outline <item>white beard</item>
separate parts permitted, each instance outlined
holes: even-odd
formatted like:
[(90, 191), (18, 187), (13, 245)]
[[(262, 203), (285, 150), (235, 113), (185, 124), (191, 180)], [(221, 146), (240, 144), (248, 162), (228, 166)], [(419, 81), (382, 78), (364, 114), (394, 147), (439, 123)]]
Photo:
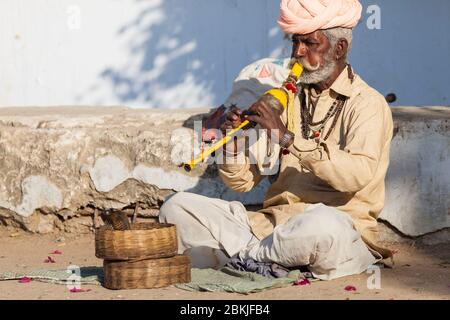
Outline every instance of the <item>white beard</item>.
[(311, 66), (306, 60), (302, 58), (298, 59), (292, 59), (291, 63), (298, 61), (304, 68), (303, 72), (299, 79), (299, 84), (316, 84), (322, 82), (326, 80), (331, 76), (334, 71), (336, 67), (337, 63), (333, 58), (332, 60), (331, 54), (327, 54), (325, 58), (325, 64), (322, 66), (316, 65), (318, 66)]

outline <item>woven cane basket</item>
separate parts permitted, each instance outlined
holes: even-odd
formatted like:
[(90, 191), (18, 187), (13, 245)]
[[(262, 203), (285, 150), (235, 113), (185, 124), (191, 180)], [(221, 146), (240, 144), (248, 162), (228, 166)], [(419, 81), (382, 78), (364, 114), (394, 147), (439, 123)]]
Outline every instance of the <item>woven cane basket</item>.
[(173, 257), (167, 258), (143, 260), (131, 261), (104, 261), (104, 286), (109, 289), (117, 290), (122, 289), (143, 289), (158, 288), (180, 283), (187, 283), (191, 281), (190, 261), (188, 257), (183, 255), (178, 255)]
[(176, 227), (171, 224), (147, 223), (132, 224), (131, 230), (118, 231), (120, 230), (112, 230), (105, 226), (98, 228), (95, 237), (95, 247), (96, 257), (107, 260), (122, 260), (145, 259), (154, 259), (159, 258), (172, 257), (177, 254), (177, 244)]

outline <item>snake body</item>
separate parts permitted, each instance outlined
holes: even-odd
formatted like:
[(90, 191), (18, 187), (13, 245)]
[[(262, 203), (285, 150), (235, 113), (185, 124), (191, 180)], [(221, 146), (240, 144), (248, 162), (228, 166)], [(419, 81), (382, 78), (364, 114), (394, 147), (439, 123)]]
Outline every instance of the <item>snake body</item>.
[(131, 229), (131, 225), (127, 216), (125, 212), (118, 210), (104, 210), (101, 214), (102, 219), (105, 223), (107, 225), (111, 227), (115, 230), (129, 230)]

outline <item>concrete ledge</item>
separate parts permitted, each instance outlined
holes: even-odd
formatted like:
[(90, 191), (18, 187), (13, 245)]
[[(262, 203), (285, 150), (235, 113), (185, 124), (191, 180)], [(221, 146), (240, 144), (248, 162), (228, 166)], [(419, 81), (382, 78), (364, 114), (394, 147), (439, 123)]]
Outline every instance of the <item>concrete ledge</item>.
[(385, 220), (404, 234), (411, 236), (418, 236), (450, 227), (450, 126), (450, 107), (430, 107), (426, 108), (410, 107), (393, 108), (395, 124), (394, 137), (391, 147), (391, 161), (386, 182), (386, 204), (380, 218)]
[[(214, 168), (201, 165), (188, 175), (171, 161), (176, 156), (186, 157), (185, 146), (191, 138), (193, 121), (200, 118), (209, 109), (154, 110), (130, 109), (123, 107), (96, 108), (92, 107), (55, 107), (51, 108), (0, 108), (0, 220), (3, 224), (43, 233), (61, 230), (71, 232), (88, 231), (92, 226), (92, 216), (94, 209), (103, 207), (130, 208), (137, 202), (140, 214), (145, 217), (154, 216), (166, 196), (172, 192), (182, 190), (230, 200), (235, 199), (250, 205), (260, 204), (269, 182), (264, 182), (249, 194), (239, 194), (228, 190), (218, 178)], [(449, 129), (450, 107), (399, 107), (392, 108), (395, 121), (395, 136), (392, 143), (390, 167), (387, 180), (386, 206), (380, 218), (386, 221), (401, 236), (417, 237), (450, 227), (450, 133)], [(447, 233), (442, 238), (450, 241)], [(178, 134), (171, 135), (176, 129)]]

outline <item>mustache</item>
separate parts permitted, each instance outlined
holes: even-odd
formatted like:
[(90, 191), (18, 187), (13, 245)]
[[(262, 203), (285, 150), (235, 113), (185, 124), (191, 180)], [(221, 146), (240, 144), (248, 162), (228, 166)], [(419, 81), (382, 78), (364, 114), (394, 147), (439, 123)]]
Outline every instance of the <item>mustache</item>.
[(300, 63), (304, 67), (304, 71), (300, 78), (299, 77), (299, 82), (303, 84), (309, 84), (318, 83), (323, 81), (330, 77), (331, 74), (334, 70), (336, 66), (336, 62), (332, 58), (331, 56), (325, 56), (324, 59), (324, 63), (322, 66), (319, 62), (317, 65), (311, 65), (304, 57), (300, 58), (292, 58), (290, 63), (292, 67), (295, 62)]
[(296, 62), (302, 65), (306, 71), (313, 72), (319, 70), (321, 67), (320, 62), (319, 62), (315, 65), (314, 66), (309, 63), (306, 59), (302, 58), (292, 58), (290, 62), (290, 63), (291, 68)]

